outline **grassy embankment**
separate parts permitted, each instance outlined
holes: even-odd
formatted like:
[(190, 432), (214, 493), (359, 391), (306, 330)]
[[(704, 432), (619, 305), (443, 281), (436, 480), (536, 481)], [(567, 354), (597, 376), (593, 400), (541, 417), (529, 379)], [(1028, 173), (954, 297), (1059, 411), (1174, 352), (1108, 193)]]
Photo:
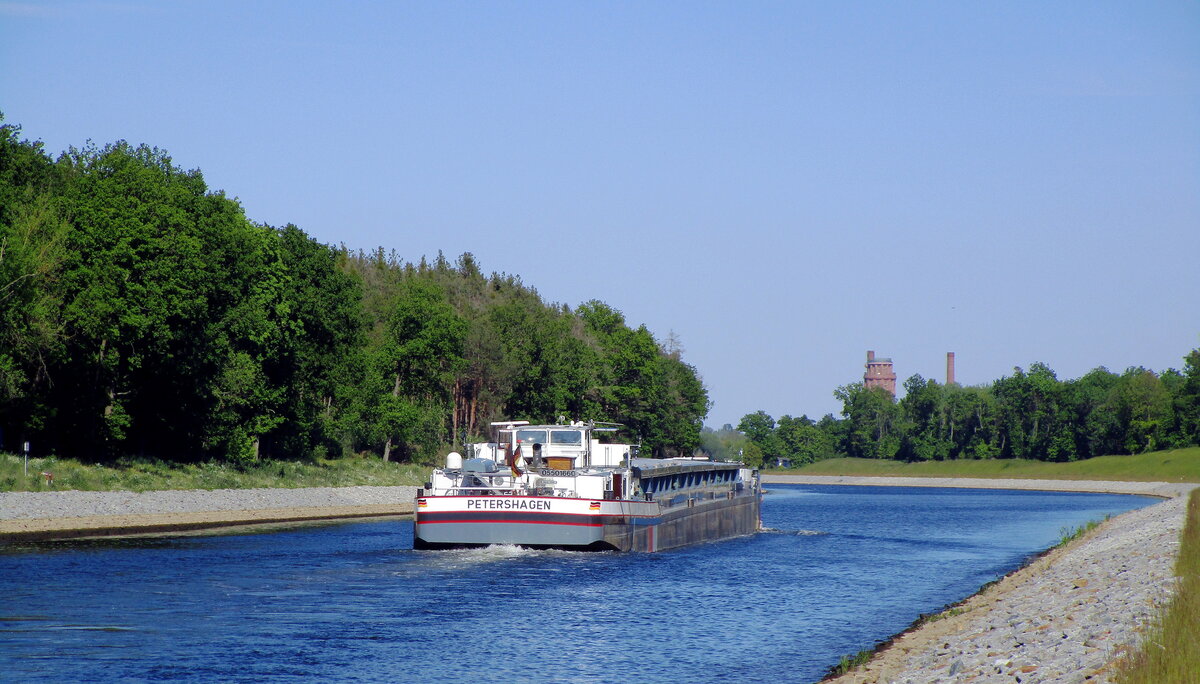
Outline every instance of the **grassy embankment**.
[(1066, 463), (1005, 459), (936, 461), (913, 463), (886, 460), (842, 458), (825, 460), (793, 469), (765, 471), (775, 474), (859, 476), (962, 477), (983, 478), (1056, 479), (1182, 482), (1200, 482), (1200, 446), (1125, 456), (1106, 456)]
[[(27, 476), (22, 456), (0, 452), (0, 492), (71, 490), (112, 491), (116, 490), (137, 491), (179, 489), (223, 489), (373, 485), (378, 486), (419, 485), (428, 475), (429, 467), (409, 464), (384, 463), (377, 458), (351, 458), (302, 462), (282, 461), (266, 461), (243, 468), (213, 463), (175, 464), (154, 460), (124, 459), (115, 466), (85, 463), (69, 458), (29, 458)], [(48, 483), (42, 472), (52, 473), (54, 482)]]
[(1123, 684), (1156, 684), (1164, 682), (1196, 682), (1200, 671), (1200, 489), (1196, 489), (1190, 496), (1186, 526), (1183, 532), (1175, 570), (1178, 582), (1176, 595), (1146, 632), (1142, 648), (1123, 662), (1117, 674), (1117, 681)]

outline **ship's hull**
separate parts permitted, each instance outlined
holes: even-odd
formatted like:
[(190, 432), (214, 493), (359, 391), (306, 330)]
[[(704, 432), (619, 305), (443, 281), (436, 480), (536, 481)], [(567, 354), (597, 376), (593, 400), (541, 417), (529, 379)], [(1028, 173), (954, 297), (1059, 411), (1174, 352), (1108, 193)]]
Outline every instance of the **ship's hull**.
[(527, 496), (425, 496), (418, 499), (414, 529), (414, 549), (444, 549), (506, 544), (535, 548), (554, 548), (574, 550), (656, 551), (751, 534), (760, 530), (760, 495), (748, 491), (679, 496), (665, 501), (604, 500)]

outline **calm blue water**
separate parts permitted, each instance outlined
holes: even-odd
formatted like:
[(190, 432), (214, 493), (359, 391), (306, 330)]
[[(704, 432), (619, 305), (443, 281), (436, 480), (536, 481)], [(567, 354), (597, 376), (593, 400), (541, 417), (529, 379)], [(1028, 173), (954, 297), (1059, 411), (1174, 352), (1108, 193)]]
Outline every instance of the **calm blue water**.
[(763, 519), (771, 533), (659, 554), (537, 552), (504, 547), (473, 551), (413, 552), (410, 522), (351, 523), (258, 534), (0, 546), (0, 676), (8, 681), (220, 681), (297, 680), (506, 682), (511, 681), (814, 681), (837, 659), (902, 630), (919, 615), (963, 598), (1057, 541), (1063, 528), (1154, 502), (1148, 497), (951, 489), (775, 486), (764, 500)]

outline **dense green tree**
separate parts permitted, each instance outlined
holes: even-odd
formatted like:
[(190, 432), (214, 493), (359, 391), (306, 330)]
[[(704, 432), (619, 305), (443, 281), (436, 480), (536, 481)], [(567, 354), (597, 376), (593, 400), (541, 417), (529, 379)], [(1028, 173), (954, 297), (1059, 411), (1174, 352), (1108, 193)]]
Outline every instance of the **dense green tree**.
[(40, 197), (52, 196), (60, 189), (61, 179), (57, 169), (44, 151), (44, 145), (39, 141), (20, 140), (22, 127), (11, 124), (4, 124), (5, 116), (0, 111), (0, 226), (11, 226), (20, 212)]
[[(357, 288), (337, 266), (335, 253), (291, 226), (280, 231), (249, 224), (237, 203), (209, 190), (198, 171), (182, 171), (159, 149), (120, 144), (71, 150), (50, 167), (58, 179), (50, 202), (45, 195), (8, 214), (16, 220), (3, 225), (4, 258), (0, 258), (0, 271), (26, 271), (18, 282), (36, 284), (36, 297), (2, 310), (15, 323), (4, 328), (23, 363), (36, 360), (42, 384), (33, 394), (20, 388), (25, 368), (0, 361), (6, 371), (2, 387), (11, 390), (0, 405), (3, 423), (40, 431), (43, 448), (94, 456), (147, 453), (167, 458), (215, 457), (252, 461), (264, 439), (276, 441), (288, 454), (305, 455), (319, 437), (331, 441), (327, 422), (336, 392), (330, 371), (360, 333)], [(41, 339), (42, 353), (31, 353), (30, 340)], [(6, 174), (2, 192), (12, 195), (11, 174)], [(42, 266), (30, 270), (32, 254)]]
[[(449, 387), (451, 402), (446, 430), (453, 442), (483, 436), (488, 421), (506, 417), (553, 423), (560, 418), (605, 420), (623, 423), (630, 439), (640, 439), (648, 453), (688, 453), (698, 445), (702, 419), (708, 408), (707, 393), (695, 369), (661, 347), (645, 328), (630, 329), (620, 312), (600, 302), (585, 302), (576, 313), (560, 305), (549, 305), (515, 276), (496, 274), (484, 278), (473, 255), (465, 254), (453, 265), (441, 255), (431, 263), (405, 264), (379, 250), (371, 254), (350, 255), (346, 267), (364, 282), (364, 304), (372, 346), (381, 348), (386, 338), (386, 312), (401, 296), (401, 283), (413, 279), (436, 283), (465, 324), (461, 365)], [(363, 398), (364, 392), (349, 404), (349, 423), (380, 425), (379, 409)], [(362, 436), (354, 442), (367, 447), (375, 440)]]
[(695, 368), (681, 360), (678, 353), (674, 352), (659, 357), (659, 362), (663, 367), (661, 375), (664, 379), (656, 415), (660, 421), (664, 453), (670, 452), (680, 455), (687, 455), (700, 446), (700, 433), (703, 427), (703, 420), (710, 408), (708, 394)]
[[(493, 309), (492, 322), (500, 336), (502, 353), (508, 362), (503, 368), (510, 378), (510, 392), (504, 404), (504, 413), (512, 417), (518, 416), (532, 421), (553, 422), (559, 417), (618, 420), (609, 411), (611, 405), (599, 406), (597, 402), (606, 389), (598, 386), (602, 382), (597, 352), (574, 334), (572, 318), (544, 305), (533, 291), (517, 291)], [(597, 411), (608, 415), (596, 416)]]
[(840, 447), (843, 453), (851, 457), (891, 459), (897, 456), (900, 450), (902, 434), (899, 428), (900, 420), (899, 410), (891, 393), (879, 387), (865, 388), (861, 382), (839, 387), (833, 395), (843, 403), (842, 411), (846, 424), (842, 433), (843, 438)]
[[(0, 124), (0, 428), (10, 426), (7, 437), (13, 444), (43, 427), (53, 409), (40, 399), (50, 380), (50, 368), (62, 352), (61, 291), (62, 266), (66, 255), (64, 245), (68, 228), (56, 192), (60, 183), (56, 168), (43, 153), (41, 143), (19, 140), (20, 127)], [(0, 437), (0, 448), (5, 448), (4, 439)]]
[(762, 468), (767, 462), (767, 458), (760, 447), (755, 442), (747, 441), (744, 445), (738, 459), (747, 466), (751, 468)]
[(577, 311), (586, 333), (594, 339), (599, 348), (600, 362), (594, 402), (601, 412), (626, 425), (627, 429), (639, 437), (645, 449), (657, 456), (686, 454), (700, 445), (700, 425), (709, 405), (707, 394), (694, 369), (680, 360), (677, 353), (667, 353), (643, 325), (635, 330), (626, 327), (623, 314), (603, 303), (594, 300), (581, 305)]
[(590, 301), (577, 312), (545, 301), (515, 275), (484, 275), (473, 255), (407, 263), (394, 252), (353, 253), (320, 245), (292, 224), (279, 229), (250, 223), (237, 202), (209, 190), (199, 170), (182, 170), (163, 150), (121, 142), (70, 150), (53, 162), (37, 143), (19, 140), (19, 127), (0, 125), (0, 426), (9, 441), (34, 434), (41, 449), (100, 457), (142, 453), (170, 459), (216, 458), (250, 462), (264, 452), (273, 457), (304, 457), (334, 451), (374, 451), (388, 459), (424, 457), (448, 441), (481, 437), (488, 421), (507, 416), (550, 422), (560, 417), (620, 421), (655, 454), (688, 453), (698, 445), (709, 398), (696, 370), (681, 359), (677, 343), (665, 351), (645, 327), (630, 328), (618, 310)]
[(1120, 453), (1139, 453), (1160, 449), (1168, 444), (1166, 431), (1172, 422), (1173, 414), (1172, 399), (1156, 374), (1144, 368), (1128, 368), (1110, 390), (1104, 408), (1112, 417), (1117, 433), (1123, 437)]
[(806, 464), (833, 457), (835, 453), (835, 437), (806, 416), (795, 418), (785, 414), (778, 420), (776, 434), (781, 447), (783, 457), (790, 459), (794, 465)]
[(957, 446), (955, 453), (956, 457), (978, 459), (996, 458), (1001, 454), (998, 445), (998, 421), (996, 403), (990, 387), (967, 387), (953, 385), (946, 388), (947, 394), (947, 405), (951, 415), (951, 423), (955, 428), (952, 434), (952, 439)]
[(1180, 382), (1176, 383), (1172, 396), (1173, 408), (1177, 423), (1176, 446), (1200, 445), (1200, 349), (1194, 349), (1184, 357), (1184, 366)]
[(1109, 410), (1109, 394), (1120, 378), (1101, 366), (1068, 384), (1067, 389), (1074, 412), (1073, 420), (1077, 449), (1081, 459), (1100, 455), (1121, 453), (1123, 440), (1115, 417)]
[(287, 321), (279, 327), (282, 333), (270, 356), (264, 360), (265, 375), (272, 384), (281, 388), (280, 399), (275, 409), (284, 419), (270, 434), (270, 448), (282, 454), (299, 455), (337, 450), (338, 434), (337, 417), (344, 407), (338, 384), (349, 378), (356, 361), (355, 351), (365, 343), (360, 283), (338, 266), (345, 256), (314, 240), (292, 224), (276, 231), (285, 279), (275, 313)]
[(1033, 363), (1028, 373), (1017, 367), (1012, 375), (996, 381), (993, 388), (1000, 414), (1001, 454), (1006, 457), (1068, 461), (1077, 459), (1074, 435), (1070, 429), (1071, 407), (1065, 402), (1061, 384), (1051, 369), (1043, 363)]
[(450, 412), (450, 385), (464, 364), (462, 350), (466, 332), (466, 323), (450, 305), (440, 287), (425, 279), (413, 278), (403, 284), (389, 320), (387, 338), (379, 353), (378, 361), (386, 379), (391, 381), (390, 391), (382, 397), (380, 419), (385, 431), (383, 458), (389, 460), (394, 441), (409, 455), (420, 445), (430, 445), (430, 432), (439, 432), (435, 426), (444, 424), (442, 417)]
[[(224, 417), (231, 410), (252, 421), (267, 408), (251, 395), (258, 391), (254, 358), (266, 352), (220, 344), (222, 339), (259, 345), (270, 336), (271, 321), (254, 306), (270, 304), (274, 278), (255, 267), (271, 263), (271, 246), (261, 230), (247, 223), (239, 206), (219, 193), (209, 193), (198, 171), (182, 171), (159, 149), (118, 143), (101, 148), (72, 149), (58, 160), (66, 180), (64, 203), (72, 227), (66, 239), (62, 317), (70, 349), (56, 376), (50, 402), (58, 408), (58, 431), (70, 452), (99, 448), (106, 453), (181, 451), (195, 456), (202, 446), (217, 450), (230, 446), (230, 437), (210, 434), (215, 425), (237, 423)], [(235, 440), (241, 454), (257, 437), (249, 434)]]
[(900, 453), (902, 458), (912, 461), (943, 460), (952, 457), (954, 446), (951, 436), (947, 397), (943, 387), (933, 380), (926, 381), (919, 374), (911, 377), (904, 383), (905, 397), (899, 403), (900, 412), (904, 421)]
[(757, 449), (757, 453), (761, 454), (761, 459), (773, 461), (783, 455), (784, 448), (779, 436), (776, 431), (776, 421), (768, 414), (761, 410), (751, 414), (748, 414), (742, 418), (737, 427)]
[(281, 245), (274, 235), (262, 230), (250, 230), (239, 258), (230, 264), (242, 271), (235, 276), (220, 281), (227, 285), (237, 284), (239, 289), (227, 293), (231, 305), (207, 325), (196, 353), (199, 362), (194, 370), (197, 382), (207, 385), (210, 403), (200, 442), (206, 453), (223, 455), (239, 462), (257, 461), (264, 436), (282, 427), (289, 417), (282, 408), (286, 399), (285, 386), (272, 380), (268, 367), (285, 352), (288, 338), (296, 333), (297, 322), (291, 318), (287, 298), (288, 273), (284, 264)]
[(760, 410), (752, 414), (748, 414), (742, 418), (737, 427), (747, 438), (761, 445), (769, 443), (774, 436), (774, 432), (776, 425), (774, 418), (764, 411)]
[[(838, 421), (828, 414), (818, 423), (805, 416), (797, 418), (785, 414), (777, 421), (763, 410), (743, 416), (735, 434), (742, 435), (745, 441), (754, 447), (753, 455), (772, 465), (779, 459), (787, 459), (794, 466), (839, 456), (838, 445), (842, 436), (842, 429), (846, 421)], [(714, 439), (708, 436), (705, 441), (707, 450)], [(718, 436), (734, 430), (728, 425), (725, 431), (714, 434)]]

